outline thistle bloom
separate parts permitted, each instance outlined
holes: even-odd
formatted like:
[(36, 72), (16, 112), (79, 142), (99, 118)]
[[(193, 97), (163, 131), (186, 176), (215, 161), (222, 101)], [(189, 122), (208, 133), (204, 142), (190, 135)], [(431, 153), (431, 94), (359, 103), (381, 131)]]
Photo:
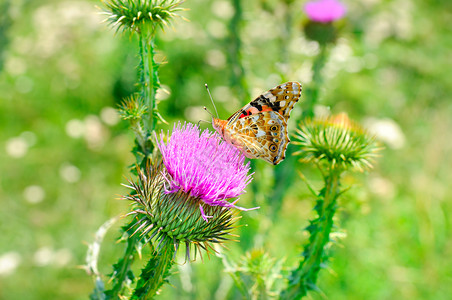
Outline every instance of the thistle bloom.
[[(200, 134), (199, 128), (191, 124), (183, 124), (175, 125), (166, 145), (163, 140), (163, 133), (157, 143), (163, 158), (163, 162), (169, 175), (166, 193), (173, 193), (181, 190), (211, 206), (233, 207), (243, 209), (226, 200), (237, 197), (243, 193), (245, 188), (250, 181), (252, 176), (247, 174), (250, 169), (249, 163), (244, 164), (245, 157), (237, 149), (225, 142), (215, 133), (210, 133), (207, 129)], [(203, 218), (207, 218), (203, 211), (203, 207), (199, 205)]]
[(304, 9), (309, 19), (315, 22), (324, 23), (328, 23), (342, 18), (346, 14), (346, 9), (345, 5), (340, 2), (336, 0), (320, 0), (316, 1), (310, 1), (305, 4)]
[(180, 243), (186, 243), (186, 257), (190, 258), (190, 248), (194, 246), (195, 251), (200, 248), (207, 250), (212, 249), (211, 243), (221, 243), (229, 238), (236, 219), (234, 208), (245, 210), (227, 200), (241, 195), (252, 177), (248, 175), (249, 163), (244, 164), (244, 156), (232, 146), (222, 141), (216, 133), (211, 133), (207, 130), (201, 133), (197, 126), (190, 124), (177, 124), (165, 144), (162, 134), (157, 144), (162, 155), (162, 160), (155, 160), (144, 170), (138, 169), (138, 178), (136, 182), (130, 180), (127, 186), (134, 191), (123, 198), (133, 201), (137, 207), (128, 215), (136, 215), (136, 221), (132, 226), (136, 228), (134, 234), (141, 231), (141, 236), (146, 236), (150, 240), (158, 240), (157, 250), (162, 249), (171, 242), (177, 250)]

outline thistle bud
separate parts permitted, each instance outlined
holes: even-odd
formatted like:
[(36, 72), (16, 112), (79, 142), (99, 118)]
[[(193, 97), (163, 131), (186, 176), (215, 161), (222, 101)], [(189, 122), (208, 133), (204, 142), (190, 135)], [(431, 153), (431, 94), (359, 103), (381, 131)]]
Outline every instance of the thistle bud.
[(314, 120), (309, 120), (302, 122), (296, 132), (294, 144), (299, 146), (299, 151), (293, 154), (300, 156), (303, 162), (325, 163), (332, 168), (340, 168), (345, 170), (351, 168), (355, 170), (362, 171), (372, 168), (373, 160), (381, 149), (377, 145), (373, 137), (366, 132), (356, 123), (350, 120), (345, 113), (327, 118)]
[(170, 21), (180, 15), (176, 12), (185, 10), (185, 9), (178, 7), (185, 1), (171, 0), (107, 0), (104, 3), (104, 12), (107, 16), (106, 20), (115, 27), (117, 27), (117, 30), (121, 29), (125, 31), (130, 30), (131, 32), (149, 29), (152, 31), (157, 27), (169, 26)]
[(303, 27), (306, 37), (311, 40), (316, 41), (320, 44), (324, 45), (335, 42), (338, 34), (337, 27), (332, 23), (344, 17), (346, 13), (346, 6), (337, 0), (318, 0), (316, 1), (308, 1), (304, 6), (304, 10), (309, 20)]

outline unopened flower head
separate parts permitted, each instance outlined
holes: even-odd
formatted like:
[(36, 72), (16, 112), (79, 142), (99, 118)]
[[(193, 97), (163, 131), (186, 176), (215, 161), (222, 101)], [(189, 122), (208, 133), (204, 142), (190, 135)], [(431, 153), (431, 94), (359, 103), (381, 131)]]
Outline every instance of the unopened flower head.
[(147, 108), (142, 102), (141, 98), (136, 94), (133, 95), (128, 97), (124, 99), (122, 103), (120, 105), (118, 111), (120, 116), (125, 120), (134, 120), (136, 121), (141, 120), (143, 115), (147, 112)]
[(335, 21), (342, 18), (346, 14), (346, 9), (345, 5), (340, 2), (336, 0), (318, 0), (316, 1), (310, 1), (305, 4), (304, 9), (308, 17), (312, 21), (322, 23), (327, 23)]
[(344, 114), (341, 114), (327, 118), (314, 120), (309, 120), (302, 122), (296, 132), (294, 144), (299, 146), (299, 150), (295, 154), (301, 156), (301, 160), (305, 162), (325, 163), (332, 168), (336, 168), (347, 169), (352, 168), (359, 171), (372, 168), (372, 163), (377, 154), (381, 149), (377, 145), (373, 137), (368, 134), (357, 124), (353, 122)]
[(104, 12), (107, 16), (106, 20), (119, 30), (141, 31), (150, 29), (151, 31), (158, 27), (168, 26), (171, 20), (176, 17), (182, 17), (177, 13), (186, 9), (179, 7), (184, 1), (178, 0), (104, 0)]

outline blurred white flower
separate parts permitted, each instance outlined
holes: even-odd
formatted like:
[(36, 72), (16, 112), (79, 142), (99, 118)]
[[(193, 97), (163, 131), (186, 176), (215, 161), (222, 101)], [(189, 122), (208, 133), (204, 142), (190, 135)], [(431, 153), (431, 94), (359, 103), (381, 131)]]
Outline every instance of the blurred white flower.
[(85, 129), (84, 136), (89, 148), (93, 150), (97, 150), (101, 148), (105, 144), (107, 137), (108, 133), (106, 129), (102, 124), (97, 116), (93, 115), (90, 115), (85, 118), (84, 126), (85, 124)]
[(101, 111), (100, 116), (102, 121), (108, 125), (112, 126), (117, 124), (119, 122), (120, 118), (118, 113), (117, 110), (111, 107), (104, 107)]
[(77, 119), (73, 119), (69, 121), (66, 124), (65, 128), (67, 135), (73, 138), (79, 138), (83, 136), (84, 135), (85, 127), (83, 121)]
[(66, 181), (66, 182), (73, 183), (79, 181), (81, 177), (81, 171), (75, 166), (68, 163), (63, 163), (60, 167), (59, 173), (62, 179)]
[(224, 23), (215, 20), (211, 20), (207, 25), (207, 31), (214, 37), (219, 39), (224, 38), (227, 34), (227, 29)]
[(211, 49), (213, 50), (209, 50), (206, 54), (206, 62), (210, 65), (214, 67), (221, 68), (225, 66), (226, 64), (226, 58), (223, 52), (219, 50), (215, 49)]
[(10, 138), (6, 143), (6, 153), (10, 156), (16, 158), (20, 158), (26, 155), (27, 152), (29, 148), (35, 144), (37, 139), (35, 134), (34, 133), (29, 131), (22, 132), (19, 136)]
[(22, 259), (19, 253), (11, 251), (0, 255), (0, 276), (6, 276), (12, 274), (16, 269), (19, 265)]
[(400, 127), (394, 120), (388, 118), (380, 119), (372, 118), (368, 118), (363, 122), (364, 126), (368, 129), (369, 133), (374, 134), (377, 138), (379, 140), (383, 142), (388, 146), (393, 149), (399, 149), (403, 147), (406, 140), (405, 136)]
[(212, 87), (212, 95), (215, 102), (221, 102), (228, 103), (228, 107), (230, 105), (231, 107), (237, 105), (239, 105), (239, 102), (235, 98), (229, 86), (214, 86), (216, 87)]
[(314, 115), (318, 118), (326, 118), (331, 115), (331, 110), (329, 106), (327, 106), (318, 104), (314, 106)]
[(389, 199), (394, 197), (396, 190), (395, 192), (395, 187), (394, 185), (389, 179), (381, 177), (374, 176), (374, 177), (369, 178), (369, 190), (374, 194), (383, 198)]
[(58, 249), (60, 250), (55, 250), (47, 246), (45, 246), (38, 249), (35, 253), (33, 259), (35, 265), (42, 267), (50, 265), (53, 265), (58, 267), (62, 267), (67, 265), (71, 261), (73, 256), (70, 250), (66, 248)]
[(28, 145), (26, 141), (23, 137), (14, 137), (9, 139), (6, 143), (6, 153), (10, 156), (14, 158), (19, 158), (24, 157), (28, 150)]
[[(73, 119), (67, 122), (65, 128), (67, 135), (73, 138), (78, 138), (83, 137), (87, 143), (88, 147), (92, 150), (97, 150), (101, 148), (105, 143), (108, 137), (108, 130), (102, 123), (98, 116), (90, 115), (85, 118), (84, 122), (83, 120)], [(119, 117), (115, 109), (111, 108), (104, 108), (101, 112), (102, 121), (109, 125), (113, 125), (119, 121)]]
[(44, 189), (40, 186), (36, 185), (32, 185), (25, 188), (23, 193), (24, 197), (27, 201), (28, 202), (34, 204), (42, 202), (45, 197), (45, 193)]
[(234, 7), (232, 7), (231, 3), (228, 1), (220, 0), (222, 1), (216, 1), (212, 2), (211, 11), (218, 17), (228, 20), (233, 16), (234, 12)]
[(36, 266), (44, 266), (48, 265), (52, 262), (53, 256), (54, 255), (53, 250), (49, 247), (47, 247), (45, 246), (40, 248), (34, 253), (33, 260)]
[(68, 265), (72, 259), (73, 256), (71, 251), (70, 250), (66, 248), (62, 248), (62, 249), (57, 250), (54, 252), (54, 256), (53, 263), (57, 266), (62, 267)]

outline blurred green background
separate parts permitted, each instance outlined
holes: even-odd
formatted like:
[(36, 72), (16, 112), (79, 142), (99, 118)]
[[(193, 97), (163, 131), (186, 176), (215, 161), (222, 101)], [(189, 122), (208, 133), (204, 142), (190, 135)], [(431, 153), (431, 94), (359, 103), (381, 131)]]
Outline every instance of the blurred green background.
[[(128, 204), (117, 199), (127, 190), (121, 185), (134, 159), (130, 152), (134, 137), (114, 111), (118, 103), (135, 90), (137, 58), (136, 38), (116, 33), (104, 23), (98, 9), (99, 1), (1, 0), (0, 5), (0, 229), (0, 299), (86, 299), (93, 287), (92, 279), (82, 270), (88, 243), (93, 240), (95, 231), (105, 220), (128, 211)], [(347, 2), (347, 17), (338, 23), (341, 29), (337, 43), (329, 49), (317, 113), (347, 113), (377, 135), (385, 147), (375, 169), (367, 174), (347, 174), (343, 184), (354, 186), (342, 199), (337, 221), (341, 233), (328, 269), (322, 271), (319, 278), (320, 293), (310, 293), (314, 299), (450, 299), (452, 292), (451, 182), (452, 114), (452, 26), (452, 1), (366, 0)], [(159, 94), (161, 113), (171, 124), (177, 120), (209, 119), (202, 107), (211, 105), (203, 83), (209, 83), (221, 117), (225, 119), (251, 98), (284, 81), (295, 80), (309, 88), (312, 78), (312, 63), (319, 50), (318, 44), (304, 39), (302, 28), (307, 19), (302, 11), (303, 1), (242, 0), (242, 19), (239, 25), (243, 74), (231, 55), (237, 42), (230, 23), (234, 14), (233, 1), (187, 1), (183, 6), (191, 10), (182, 13), (190, 22), (179, 19), (157, 39), (158, 59), (166, 62), (160, 69), (161, 83), (168, 92)], [(294, 265), (307, 235), (302, 231), (312, 216), (313, 200), (299, 178), (295, 177), (278, 211), (273, 212), (271, 194), (272, 166), (257, 161), (255, 183), (241, 199), (242, 207), (261, 206), (260, 210), (241, 214), (240, 242), (227, 244), (232, 256), (237, 257), (254, 247), (262, 248), (278, 259), (284, 259), (286, 268)], [(228, 274), (223, 273), (220, 258), (212, 256), (191, 264), (177, 264), (175, 273), (159, 299), (241, 299)], [(99, 269), (105, 274), (111, 272), (111, 264), (122, 252), (122, 245), (116, 243), (120, 221), (106, 236)], [(315, 186), (320, 186), (319, 175), (307, 166), (300, 166), (301, 170)], [(295, 108), (292, 120), (300, 116), (304, 105), (302, 101)]]

